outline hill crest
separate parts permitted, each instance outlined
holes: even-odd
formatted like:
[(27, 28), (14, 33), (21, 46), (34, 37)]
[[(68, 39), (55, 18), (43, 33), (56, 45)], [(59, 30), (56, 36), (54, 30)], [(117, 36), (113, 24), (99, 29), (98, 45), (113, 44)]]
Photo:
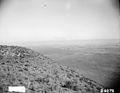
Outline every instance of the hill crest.
[(94, 81), (90, 79), (85, 77), (85, 76), (80, 74), (77, 70), (69, 68), (69, 67), (58, 64), (55, 62), (54, 62), (47, 57), (41, 54), (31, 50), (23, 47), (13, 46), (2, 46), (4, 45), (0, 46), (0, 91), (4, 92), (2, 93), (7, 93), (7, 87), (10, 86), (17, 86), (21, 85), (26, 87), (26, 93), (68, 93), (99, 93), (100, 91), (100, 89), (104, 88), (103, 86)]

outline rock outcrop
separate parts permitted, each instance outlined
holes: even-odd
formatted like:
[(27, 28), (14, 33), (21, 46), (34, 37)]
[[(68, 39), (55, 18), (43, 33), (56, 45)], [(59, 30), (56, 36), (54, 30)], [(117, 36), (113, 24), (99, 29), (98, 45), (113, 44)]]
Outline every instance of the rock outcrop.
[(100, 89), (103, 89), (104, 87), (96, 82), (90, 79), (85, 77), (85, 76), (80, 74), (80, 71), (73, 69), (69, 68), (69, 67), (58, 64), (47, 57), (43, 55), (26, 48), (22, 47), (14, 46), (2, 46), (1, 44), (0, 49), (0, 93), (9, 93), (8, 90), (8, 86), (25, 86), (26, 90), (26, 93), (100, 93)]

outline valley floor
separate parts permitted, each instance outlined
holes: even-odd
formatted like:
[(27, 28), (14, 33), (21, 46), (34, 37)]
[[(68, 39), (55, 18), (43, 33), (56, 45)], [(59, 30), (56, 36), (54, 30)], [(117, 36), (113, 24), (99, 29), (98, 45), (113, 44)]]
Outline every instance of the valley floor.
[(89, 78), (90, 78), (96, 81), (105, 86), (109, 86), (110, 84), (111, 83), (115, 81), (120, 74), (119, 75), (120, 69), (120, 46), (119, 44), (115, 44), (97, 45), (81, 45), (78, 44), (74, 45), (60, 45), (53, 46), (55, 45), (40, 47), (38, 46), (30, 47), (34, 50), (44, 54), (45, 55), (59, 63), (62, 64), (78, 69), (85, 75)]

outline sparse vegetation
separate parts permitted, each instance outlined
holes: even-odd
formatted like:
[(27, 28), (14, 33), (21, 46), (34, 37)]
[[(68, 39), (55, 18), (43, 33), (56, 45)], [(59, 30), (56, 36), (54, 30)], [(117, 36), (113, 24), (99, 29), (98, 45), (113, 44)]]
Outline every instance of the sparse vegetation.
[(17, 85), (21, 85), (26, 87), (27, 91), (26, 93), (99, 93), (100, 89), (104, 87), (97, 83), (87, 78), (80, 74), (79, 73), (78, 71), (70, 68), (69, 67), (60, 65), (55, 62), (53, 62), (48, 58), (43, 55), (40, 54), (29, 49), (24, 48), (15, 46), (0, 46), (0, 69), (0, 91), (3, 91), (0, 93), (9, 93), (4, 91), (7, 91), (7, 86)]

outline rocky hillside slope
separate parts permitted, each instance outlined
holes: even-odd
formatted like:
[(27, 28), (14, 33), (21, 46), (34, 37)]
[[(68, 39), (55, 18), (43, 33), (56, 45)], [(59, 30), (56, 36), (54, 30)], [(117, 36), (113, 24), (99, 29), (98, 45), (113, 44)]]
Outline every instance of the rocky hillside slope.
[(0, 93), (8, 93), (8, 86), (25, 86), (26, 90), (26, 93), (100, 93), (100, 89), (105, 87), (103, 87), (103, 86), (90, 79), (86, 78), (85, 76), (80, 74), (80, 71), (73, 69), (69, 68), (69, 67), (58, 64), (47, 57), (43, 55), (26, 48), (22, 47), (14, 46), (9, 46), (3, 45), (5, 46), (0, 45)]

